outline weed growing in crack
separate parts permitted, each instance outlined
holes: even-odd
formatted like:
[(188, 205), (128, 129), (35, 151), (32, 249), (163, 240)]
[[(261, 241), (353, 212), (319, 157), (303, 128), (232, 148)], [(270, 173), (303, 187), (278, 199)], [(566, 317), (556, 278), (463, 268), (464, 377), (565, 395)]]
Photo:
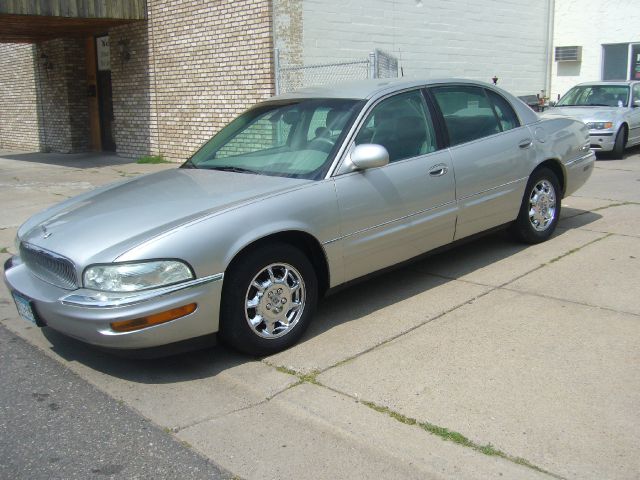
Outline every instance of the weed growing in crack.
[(428, 432), (438, 436), (444, 440), (449, 441), (474, 450), (489, 456), (496, 456), (539, 472), (547, 474), (557, 478), (561, 478), (556, 475), (543, 469), (520, 457), (514, 457), (496, 448), (490, 443), (483, 445), (476, 443), (460, 433), (428, 422), (421, 422), (415, 419), (394, 411), (384, 406), (378, 405), (373, 402), (365, 401), (359, 401), (364, 405), (380, 413), (385, 414), (397, 421), (406, 425), (413, 426), (417, 426)]

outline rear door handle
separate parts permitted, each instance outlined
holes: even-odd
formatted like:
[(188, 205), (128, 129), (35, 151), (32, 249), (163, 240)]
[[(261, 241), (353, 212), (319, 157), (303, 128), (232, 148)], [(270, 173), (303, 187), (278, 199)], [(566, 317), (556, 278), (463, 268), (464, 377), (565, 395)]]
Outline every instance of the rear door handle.
[(442, 176), (448, 173), (448, 167), (443, 164), (439, 164), (434, 166), (429, 170), (429, 175), (433, 177), (437, 177)]
[(521, 140), (519, 144), (519, 148), (523, 149), (527, 148), (533, 144), (532, 139), (528, 138), (530, 139), (525, 139)]

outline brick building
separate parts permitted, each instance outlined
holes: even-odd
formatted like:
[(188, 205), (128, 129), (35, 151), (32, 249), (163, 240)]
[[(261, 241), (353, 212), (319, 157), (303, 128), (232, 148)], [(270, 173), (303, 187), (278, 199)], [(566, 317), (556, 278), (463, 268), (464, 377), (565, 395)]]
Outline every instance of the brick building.
[(350, 65), (365, 64), (371, 51), (381, 49), (396, 57), (400, 75), (431, 77), (455, 76), (486, 80), (498, 75), (501, 85), (517, 94), (532, 94), (549, 87), (551, 22), (552, 1), (490, 0), (483, 2), (442, 2), (435, 0), (151, 0), (52, 0), (45, 2), (13, 0), (0, 3), (0, 149), (70, 152), (89, 150), (112, 150), (127, 158), (156, 153), (174, 161), (182, 161), (234, 116), (248, 106), (275, 93), (281, 67), (346, 62)]

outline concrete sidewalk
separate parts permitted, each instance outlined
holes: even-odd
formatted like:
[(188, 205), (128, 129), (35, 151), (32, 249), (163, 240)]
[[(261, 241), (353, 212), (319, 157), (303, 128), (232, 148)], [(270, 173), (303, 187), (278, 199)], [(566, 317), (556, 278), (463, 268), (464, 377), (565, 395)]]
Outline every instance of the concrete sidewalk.
[[(337, 478), (523, 478), (638, 479), (640, 434), (640, 275), (640, 154), (636, 148), (622, 160), (599, 160), (589, 184), (563, 202), (562, 220), (555, 236), (543, 245), (526, 246), (512, 242), (505, 234), (495, 234), (361, 283), (325, 299), (301, 344), (258, 362), (223, 347), (152, 361), (115, 358), (45, 329), (38, 329), (19, 319), (6, 287), (0, 287), (0, 322), (113, 397), (122, 401), (224, 468), (244, 478), (332, 479)], [(140, 165), (86, 158), (81, 162), (47, 162), (45, 155), (29, 161), (7, 154), (0, 161), (0, 261), (8, 258), (17, 226), (31, 214), (66, 197), (126, 176), (175, 167), (171, 165)]]

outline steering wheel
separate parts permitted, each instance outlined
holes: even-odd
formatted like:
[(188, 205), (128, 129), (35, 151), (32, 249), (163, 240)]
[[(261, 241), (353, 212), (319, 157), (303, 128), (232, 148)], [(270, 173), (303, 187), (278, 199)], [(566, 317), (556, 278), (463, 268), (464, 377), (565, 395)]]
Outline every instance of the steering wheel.
[(318, 150), (323, 152), (328, 153), (333, 149), (335, 142), (329, 138), (325, 137), (316, 137), (307, 144), (307, 148), (315, 150)]

